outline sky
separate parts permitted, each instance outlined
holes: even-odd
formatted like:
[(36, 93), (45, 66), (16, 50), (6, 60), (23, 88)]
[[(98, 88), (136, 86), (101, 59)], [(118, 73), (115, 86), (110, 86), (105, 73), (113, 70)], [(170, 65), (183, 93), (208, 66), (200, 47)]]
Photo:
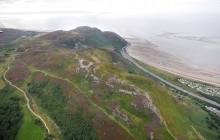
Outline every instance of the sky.
[(59, 30), (57, 29), (69, 30), (81, 25), (95, 26), (104, 30), (111, 30), (121, 32), (118, 30), (125, 30), (143, 32), (151, 30), (172, 31), (178, 31), (182, 30), (189, 31), (217, 32), (218, 35), (220, 35), (219, 27), (220, 23), (220, 0), (0, 0), (0, 23), (7, 27), (36, 30)]
[[(66, 30), (70, 30), (80, 26), (87, 26), (96, 27), (102, 30), (109, 30), (115, 32), (124, 37), (139, 37), (147, 40), (152, 41), (160, 35), (165, 32), (180, 33), (193, 35), (197, 35), (205, 37), (220, 37), (220, 0), (0, 0), (0, 29), (1, 27), (1, 22), (5, 27), (9, 27), (19, 29), (43, 31)], [(214, 49), (206, 55), (201, 55), (204, 59), (211, 60), (217, 51)], [(179, 46), (175, 46), (172, 50), (179, 49)], [(169, 42), (163, 42), (162, 44), (171, 43)], [(158, 42), (162, 40), (155, 40)]]
[(51, 13), (85, 13), (108, 14), (112, 14), (122, 16), (153, 16), (162, 14), (167, 13), (179, 14), (188, 13), (211, 13), (220, 11), (220, 0), (0, 0), (0, 14), (16, 14)]

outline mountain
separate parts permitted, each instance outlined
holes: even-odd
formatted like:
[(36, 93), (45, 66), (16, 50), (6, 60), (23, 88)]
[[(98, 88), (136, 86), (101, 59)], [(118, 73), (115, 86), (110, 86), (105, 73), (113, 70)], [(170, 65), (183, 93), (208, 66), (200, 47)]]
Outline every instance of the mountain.
[(15, 29), (9, 28), (3, 28), (0, 30), (4, 32), (0, 34), (0, 43), (3, 43), (12, 41), (21, 37), (33, 36), (37, 34), (36, 33), (35, 31), (27, 31)]
[(118, 52), (120, 52), (120, 49), (126, 45), (127, 45), (127, 41), (115, 33), (107, 31), (106, 32), (102, 32), (102, 31), (96, 28), (92, 28), (87, 26), (80, 26), (82, 27), (77, 27), (76, 29), (68, 31), (57, 31), (49, 33), (45, 35), (41, 36), (41, 39), (46, 39), (52, 41), (56, 46), (69, 48), (82, 47), (85, 45), (89, 46), (93, 46), (101, 48), (107, 48), (112, 49)]

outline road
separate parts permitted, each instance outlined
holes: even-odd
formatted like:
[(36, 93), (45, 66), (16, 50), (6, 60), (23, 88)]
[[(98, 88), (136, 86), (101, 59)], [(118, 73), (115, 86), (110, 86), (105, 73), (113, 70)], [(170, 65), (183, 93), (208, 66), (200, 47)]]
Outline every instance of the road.
[(12, 60), (9, 62), (8, 66), (6, 71), (5, 71), (3, 76), (6, 82), (18, 90), (22, 92), (27, 102), (27, 106), (30, 112), (37, 118), (41, 120), (41, 121), (44, 125), (47, 130), (47, 133), (50, 134), (50, 130), (47, 125), (46, 123), (41, 116), (37, 115), (31, 108), (30, 105), (30, 101), (26, 94), (26, 92), (15, 85), (12, 84), (6, 77), (6, 75), (10, 68), (10, 64), (14, 61), (15, 57), (16, 56), (17, 56), (17, 54), (13, 56)]
[(218, 107), (220, 107), (220, 104), (204, 97), (198, 95), (194, 93), (187, 91), (182, 88), (178, 86), (173, 84), (157, 75), (147, 70), (140, 65), (127, 53), (126, 48), (128, 46), (126, 46), (122, 48), (121, 53), (123, 57), (131, 62), (144, 72), (154, 78), (162, 82), (168, 86), (173, 88), (181, 92), (185, 93), (202, 101), (204, 101), (210, 104), (214, 105)]

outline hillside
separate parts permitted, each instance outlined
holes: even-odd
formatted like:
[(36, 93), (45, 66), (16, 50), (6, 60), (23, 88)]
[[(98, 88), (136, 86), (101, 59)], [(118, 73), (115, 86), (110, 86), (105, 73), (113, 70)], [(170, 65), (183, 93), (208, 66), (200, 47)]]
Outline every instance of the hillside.
[(27, 31), (15, 29), (9, 28), (2, 28), (1, 31), (5, 32), (1, 34), (0, 35), (0, 43), (3, 43), (12, 41), (21, 37), (33, 36), (36, 35), (36, 32), (32, 31)]
[(96, 28), (93, 28), (85, 26), (80, 26), (82, 27), (77, 27), (76, 29), (68, 31), (57, 31), (49, 33), (40, 37), (43, 40), (47, 40), (51, 42), (52, 40), (53, 44), (59, 47), (70, 48), (76, 48), (88, 46), (94, 46), (100, 48), (107, 48), (120, 52), (120, 50), (123, 46), (127, 45), (127, 41), (126, 41), (121, 37), (115, 33), (107, 31), (103, 32), (100, 30)]
[[(18, 114), (20, 115), (18, 120), (19, 124), (13, 132), (13, 137), (18, 140), (33, 139), (39, 140), (44, 139), (72, 139), (83, 140), (87, 139), (91, 140), (102, 139), (113, 140), (117, 139), (122, 140), (135, 139), (139, 140), (154, 139), (161, 140), (165, 139), (169, 140), (176, 139), (180, 140), (197, 139), (218, 139), (219, 135), (219, 117), (205, 109), (205, 105), (180, 93), (170, 88), (146, 75), (134, 65), (123, 57), (119, 52), (128, 42), (114, 32), (104, 32), (96, 28), (83, 26), (69, 31), (57, 31), (45, 34), (41, 36), (32, 38), (22, 38), (17, 40), (15, 48), (20, 48), (19, 52), (6, 48), (0, 52), (7, 55), (1, 63), (2, 87), (0, 89), (0, 106), (11, 101), (11, 97), (20, 97), (16, 102), (19, 106)], [(1, 119), (6, 116), (0, 117), (0, 122), (5, 122)], [(32, 112), (27, 106), (30, 105)], [(7, 72), (7, 65), (10, 66)]]

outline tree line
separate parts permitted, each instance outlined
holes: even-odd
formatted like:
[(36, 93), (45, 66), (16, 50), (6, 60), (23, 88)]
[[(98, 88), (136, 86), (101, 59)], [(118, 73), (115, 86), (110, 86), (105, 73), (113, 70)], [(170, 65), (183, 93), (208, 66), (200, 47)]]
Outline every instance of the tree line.
[(19, 105), (19, 97), (13, 96), (15, 97), (10, 97), (10, 99), (6, 101), (1, 103), (0, 106), (0, 140), (14, 140), (20, 127), (22, 122), (23, 114)]
[(49, 116), (53, 119), (60, 128), (63, 135), (65, 139), (72, 140), (92, 140), (97, 139), (97, 134), (95, 130), (89, 121), (82, 116), (83, 112), (82, 108), (77, 108), (77, 109), (74, 113), (70, 113), (69, 110), (66, 96), (64, 94), (60, 86), (49, 82), (50, 81), (46, 81), (38, 82), (33, 81), (28, 84), (28, 93), (35, 97), (42, 107), (47, 111)]

